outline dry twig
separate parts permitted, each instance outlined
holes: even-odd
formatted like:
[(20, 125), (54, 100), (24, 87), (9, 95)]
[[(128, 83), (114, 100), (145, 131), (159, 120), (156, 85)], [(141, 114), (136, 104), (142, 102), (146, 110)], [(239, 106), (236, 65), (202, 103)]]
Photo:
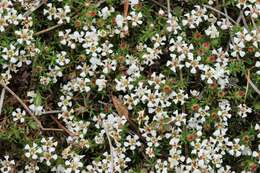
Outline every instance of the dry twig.
[(1, 115), (2, 109), (4, 100), (5, 92), (5, 88), (3, 88), (1, 93), (0, 104), (0, 117)]
[(35, 7), (30, 9), (24, 13), (24, 17), (28, 17), (30, 15), (36, 10), (42, 6), (42, 5), (47, 3), (47, 0), (43, 0)]
[(170, 1), (171, 0), (167, 0), (167, 8), (168, 18), (170, 19), (172, 15), (171, 14)]
[(34, 33), (34, 36), (37, 36), (45, 33), (55, 29), (63, 25), (64, 24), (59, 24), (55, 25), (46, 29), (42, 30), (38, 32)]
[[(37, 36), (45, 33), (55, 29), (65, 24), (66, 23), (61, 23), (63, 24), (58, 24), (50, 27), (42, 30), (38, 32), (34, 33), (34, 36)], [(99, 7), (103, 2), (104, 4), (105, 0), (103, 0), (97, 3), (97, 7)], [(77, 15), (72, 15), (72, 17), (77, 17)]]
[(250, 73), (248, 70), (248, 76), (246, 73), (246, 78), (248, 82), (257, 94), (260, 95), (260, 91), (251, 80), (250, 77)]
[(124, 3), (124, 16), (127, 17), (128, 15), (129, 4), (129, 0), (125, 0)]
[(114, 149), (110, 138), (109, 133), (107, 126), (107, 124), (103, 122), (103, 126), (105, 130), (105, 134), (106, 134), (109, 144), (111, 157), (110, 172), (110, 173), (114, 173)]
[(71, 136), (75, 136), (76, 135), (71, 132), (65, 127), (52, 115), (50, 115), (54, 122), (55, 121), (59, 127), (60, 128), (64, 130), (62, 131), (64, 131)]
[(1, 86), (6, 90), (13, 96), (15, 97), (18, 102), (22, 105), (27, 112), (34, 120), (37, 124), (41, 131), (64, 131), (63, 129), (51, 128), (44, 128), (40, 121), (38, 119), (28, 107), (19, 97), (19, 96), (16, 95), (9, 87), (2, 83), (0, 83)]
[(231, 18), (231, 17), (219, 10), (208, 5), (203, 5), (204, 7), (212, 10), (226, 17), (234, 24), (238, 25), (238, 23)]

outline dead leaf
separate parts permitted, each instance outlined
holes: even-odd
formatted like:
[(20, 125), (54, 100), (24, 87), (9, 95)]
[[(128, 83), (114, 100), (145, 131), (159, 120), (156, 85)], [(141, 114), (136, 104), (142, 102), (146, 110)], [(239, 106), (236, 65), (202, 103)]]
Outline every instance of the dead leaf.
[(112, 96), (112, 101), (114, 106), (117, 111), (117, 113), (121, 116), (125, 116), (127, 120), (129, 118), (129, 114), (128, 110), (121, 100), (116, 97), (117, 96)]

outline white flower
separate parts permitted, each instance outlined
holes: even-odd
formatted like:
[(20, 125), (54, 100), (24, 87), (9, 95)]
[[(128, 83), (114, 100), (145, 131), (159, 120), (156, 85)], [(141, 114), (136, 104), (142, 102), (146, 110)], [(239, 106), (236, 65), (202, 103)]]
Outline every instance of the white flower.
[(190, 90), (191, 95), (194, 97), (198, 97), (200, 93), (199, 91), (195, 90)]
[(101, 54), (102, 56), (106, 56), (113, 53), (112, 47), (113, 49), (113, 44), (112, 44), (108, 41), (106, 39), (105, 43), (102, 44), (101, 46), (102, 46), (101, 50)]
[(212, 25), (208, 27), (209, 28), (205, 30), (206, 35), (210, 36), (210, 38), (215, 38), (219, 37), (219, 33), (216, 27), (214, 26), (216, 25)]
[(41, 115), (44, 110), (43, 111), (43, 106), (38, 105), (38, 106), (34, 104), (31, 104), (29, 107), (32, 112), (36, 115)]
[(185, 66), (182, 64), (182, 59), (178, 58), (177, 58), (175, 54), (170, 54), (171, 58), (172, 57), (171, 61), (167, 61), (167, 64), (166, 65), (170, 67), (171, 70), (175, 73), (176, 73), (176, 69), (178, 68), (181, 69)]
[(70, 59), (66, 58), (67, 53), (64, 51), (63, 51), (59, 54), (57, 54), (56, 64), (57, 63), (59, 64), (57, 65), (63, 66), (69, 63), (70, 61)]
[(16, 111), (12, 112), (13, 120), (16, 121), (20, 121), (18, 122), (23, 123), (24, 122), (24, 118), (26, 114), (26, 113), (23, 109), (23, 111), (19, 108), (17, 108)]
[(4, 156), (4, 160), (1, 160), (0, 158), (0, 163), (1, 167), (0, 169), (1, 173), (9, 173), (13, 172), (13, 169), (15, 165), (15, 161), (13, 160), (9, 160), (9, 156)]
[(61, 108), (63, 111), (67, 111), (69, 106), (70, 108), (72, 106), (72, 102), (71, 99), (73, 99), (69, 96), (66, 96), (66, 97), (62, 95), (60, 98), (60, 102), (58, 102), (58, 106), (61, 107)]
[(160, 16), (164, 16), (165, 15), (165, 11), (164, 10), (160, 8), (160, 11), (159, 9), (158, 13)]
[(229, 154), (231, 154), (233, 156), (237, 157), (241, 156), (243, 149), (244, 151), (245, 146), (243, 145), (241, 145), (239, 144), (240, 140), (239, 138), (235, 138), (234, 141), (234, 143), (230, 142), (227, 143), (227, 146), (232, 147), (228, 150)]
[(215, 78), (215, 70), (211, 67), (207, 65), (206, 65), (202, 67), (201, 68), (202, 71), (203, 69), (204, 73), (205, 74), (201, 74), (201, 79), (203, 80), (207, 80), (208, 85), (209, 84), (212, 84), (213, 82), (213, 78)]
[(56, 6), (55, 8), (54, 6), (53, 8), (52, 3), (49, 3), (47, 4), (48, 10), (44, 9), (43, 13), (44, 15), (48, 15), (47, 18), (48, 20), (52, 20), (56, 14), (57, 12)]
[(83, 157), (84, 156), (79, 156), (77, 155), (72, 158), (73, 159), (67, 160), (65, 162), (65, 164), (67, 167), (65, 171), (65, 173), (73, 173), (71, 172), (76, 173), (80, 173), (80, 169), (83, 167), (83, 163), (80, 161)]
[(8, 26), (7, 19), (8, 21), (8, 16), (4, 15), (4, 17), (2, 13), (0, 13), (0, 32), (2, 32), (6, 30), (4, 29)]
[(68, 23), (70, 22), (70, 16), (69, 18), (68, 13), (72, 12), (71, 11), (69, 6), (65, 5), (64, 8), (59, 8), (58, 7), (57, 12), (58, 13), (54, 14), (54, 18), (57, 19), (58, 19), (58, 24), (63, 24), (64, 22), (64, 21)]
[(132, 26), (135, 27), (142, 24), (143, 23), (141, 19), (142, 17), (142, 13), (140, 12), (136, 14), (136, 13), (137, 12), (133, 11), (129, 14), (132, 16), (127, 16), (127, 20), (132, 21)]
[(184, 14), (184, 17), (185, 15), (186, 19), (182, 20), (182, 23), (185, 27), (187, 24), (189, 28), (192, 29), (196, 28), (198, 24), (197, 17), (195, 15), (187, 13), (188, 14)]
[(33, 30), (25, 29), (21, 29), (23, 30), (15, 31), (15, 33), (18, 37), (17, 42), (20, 44), (27, 43), (25, 44), (30, 45), (32, 40), (33, 40)]
[(195, 74), (201, 65), (198, 63), (201, 61), (201, 57), (199, 56), (195, 59), (194, 60), (193, 56), (188, 57), (188, 60), (191, 60), (189, 62), (185, 62), (186, 67), (190, 68), (191, 66), (191, 73), (194, 74)]
[(46, 138), (43, 137), (41, 140), (43, 152), (44, 151), (54, 152), (55, 150), (56, 145), (57, 147), (58, 142), (55, 141), (54, 143), (53, 137), (49, 137), (46, 141)]
[(234, 44), (230, 44), (230, 48), (234, 51), (230, 54), (234, 57), (235, 57), (239, 55), (242, 57), (244, 57), (246, 53), (245, 54), (245, 50), (244, 52), (243, 49), (245, 46), (243, 42), (238, 42), (240, 43), (236, 43), (233, 45)]
[(157, 47), (165, 45), (166, 37), (167, 36), (161, 36), (157, 33), (158, 34), (154, 34), (156, 35), (151, 38), (151, 39), (154, 43), (154, 48), (159, 48)]
[(156, 162), (155, 167), (156, 173), (168, 173), (168, 162), (165, 160), (164, 159), (163, 163), (161, 159), (158, 159)]
[(33, 145), (31, 147), (27, 144), (24, 149), (27, 151), (25, 151), (25, 155), (27, 158), (31, 158), (35, 160), (38, 158), (39, 154), (43, 153), (42, 152), (42, 149), (35, 143), (33, 143)]
[[(257, 61), (255, 65), (256, 68), (260, 68), (260, 61)], [(259, 69), (256, 73), (256, 74), (260, 75), (260, 71)]]
[(10, 48), (8, 49), (9, 48), (4, 48), (2, 52), (5, 54), (2, 54), (2, 58), (6, 60), (11, 62), (12, 63), (16, 63), (18, 60), (19, 52), (13, 44), (10, 44)]
[(51, 165), (51, 160), (56, 160), (58, 158), (57, 154), (52, 153), (48, 151), (44, 151), (42, 154), (42, 157), (41, 155), (40, 160), (41, 162), (46, 161), (46, 165), (49, 166)]
[(235, 43), (239, 43), (242, 42), (242, 43), (251, 41), (253, 38), (247, 29), (244, 28), (243, 32), (237, 32), (235, 38), (234, 36), (234, 41)]
[(177, 34), (180, 29), (181, 31), (181, 27), (180, 27), (178, 22), (178, 18), (174, 16), (173, 16), (169, 18), (168, 17), (167, 24), (167, 31), (169, 32), (173, 32), (173, 34)]
[(238, 115), (242, 117), (243, 118), (247, 117), (247, 113), (252, 113), (252, 109), (248, 107), (244, 104), (240, 104), (239, 106), (238, 104), (239, 112), (238, 110)]
[(181, 125), (186, 123), (186, 118), (187, 114), (185, 113), (178, 113), (178, 110), (177, 110), (173, 112), (174, 116), (172, 116), (172, 121), (173, 121), (175, 125), (180, 126), (181, 126)]
[(100, 78), (95, 81), (97, 82), (95, 82), (98, 87), (98, 91), (102, 91), (106, 86), (107, 79), (106, 81), (105, 76), (101, 76)]
[(139, 4), (139, 0), (130, 0), (129, 2), (131, 6), (132, 7), (133, 7), (138, 4)]
[(103, 19), (107, 19), (110, 15), (111, 17), (111, 13), (114, 12), (114, 8), (112, 6), (110, 10), (108, 7), (105, 7), (101, 9), (102, 10), (97, 13), (99, 13), (99, 17), (100, 15)]
[(227, 19), (223, 18), (225, 19), (221, 19), (221, 21), (217, 21), (217, 25), (223, 30), (226, 30), (232, 27), (232, 26), (231, 22)]
[(132, 90), (134, 86), (130, 83), (134, 80), (130, 77), (128, 78), (125, 77), (127, 76), (123, 76), (118, 80), (119, 79), (115, 79), (116, 85), (116, 89), (117, 91), (121, 91), (126, 92), (128, 90)]
[(137, 148), (135, 147), (140, 147), (141, 145), (142, 144), (138, 141), (139, 137), (136, 135), (133, 136), (133, 137), (130, 135), (129, 134), (126, 138), (126, 140), (128, 141), (124, 142), (124, 146), (127, 147), (131, 148), (130, 149), (130, 150), (134, 150)]
[(118, 27), (121, 28), (123, 27), (124, 19), (125, 18), (121, 15), (117, 15), (115, 20)]
[(177, 94), (174, 90), (172, 94), (173, 96), (174, 97), (175, 97), (173, 100), (176, 105), (179, 101), (180, 102), (182, 106), (185, 102), (185, 99), (188, 99), (188, 94), (186, 94), (183, 92), (185, 91), (180, 89), (178, 93)]
[(112, 60), (108, 58), (109, 59), (104, 60), (102, 64), (102, 65), (104, 68), (103, 69), (103, 73), (107, 74), (111, 71), (115, 71), (116, 70), (117, 62), (116, 60)]

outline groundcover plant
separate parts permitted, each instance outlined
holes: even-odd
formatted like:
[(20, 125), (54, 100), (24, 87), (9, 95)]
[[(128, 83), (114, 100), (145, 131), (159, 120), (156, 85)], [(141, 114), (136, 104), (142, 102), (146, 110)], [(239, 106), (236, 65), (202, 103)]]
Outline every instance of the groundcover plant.
[(260, 0), (91, 0), (0, 0), (0, 149), (0, 173), (47, 173), (51, 172), (68, 173), (206, 173), (260, 172), (260, 84), (260, 19)]

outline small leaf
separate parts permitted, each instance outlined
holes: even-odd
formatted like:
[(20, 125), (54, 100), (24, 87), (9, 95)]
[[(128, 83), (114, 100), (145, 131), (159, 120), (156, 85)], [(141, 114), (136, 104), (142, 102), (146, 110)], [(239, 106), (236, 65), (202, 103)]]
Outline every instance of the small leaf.
[(128, 118), (129, 113), (128, 110), (122, 102), (121, 100), (114, 96), (112, 96), (112, 101), (115, 108), (120, 116), (125, 116), (126, 118), (127, 120)]

